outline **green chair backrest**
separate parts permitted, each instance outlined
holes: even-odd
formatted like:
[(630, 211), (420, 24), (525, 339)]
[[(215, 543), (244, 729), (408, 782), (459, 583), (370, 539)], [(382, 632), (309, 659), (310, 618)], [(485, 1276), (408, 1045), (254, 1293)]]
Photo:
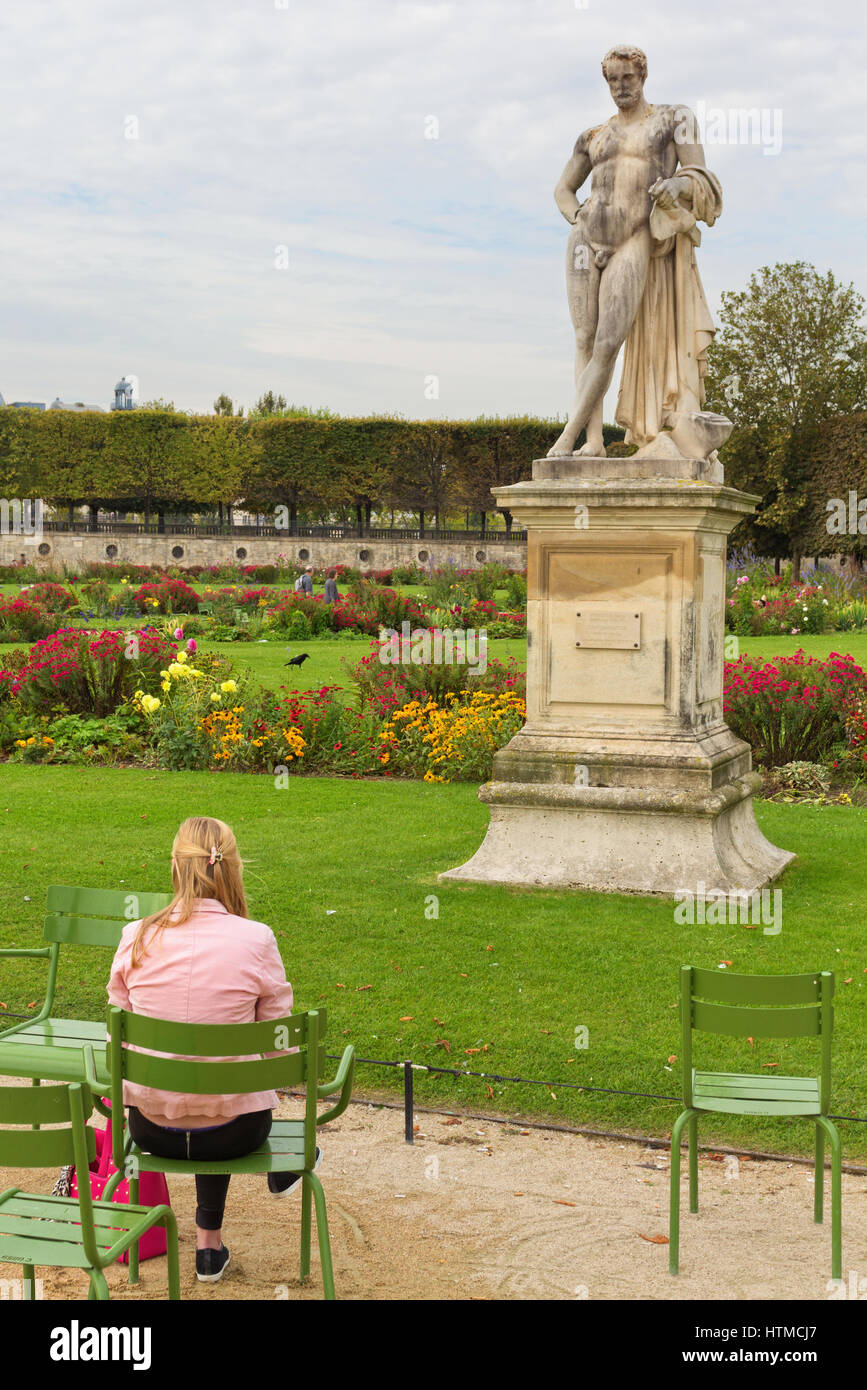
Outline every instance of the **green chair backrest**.
[(106, 1060), (111, 1077), (113, 1109), (118, 1112), (123, 1103), (123, 1080), (164, 1091), (197, 1094), (236, 1094), (305, 1085), (305, 1155), (312, 1164), (315, 1153), (317, 1083), (325, 1068), (324, 1038), (327, 1020), (325, 1010), (292, 1015), (272, 1020), (239, 1024), (202, 1024), (162, 1020), (109, 1007), (107, 1024), (110, 1037)]
[[(76, 1083), (68, 1085), (50, 1085), (18, 1087), (0, 1087), (0, 1167), (46, 1168), (74, 1164), (79, 1175), (86, 1172), (96, 1156), (95, 1132), (87, 1123), (93, 1109), (93, 1098), (88, 1085)], [(89, 1181), (78, 1181), (78, 1199), (84, 1250), (91, 1262), (97, 1265), (99, 1258), (94, 1229), (92, 1199)], [(16, 1129), (5, 1126), (59, 1125), (63, 1128)]]
[(47, 894), (47, 913), (43, 935), (46, 942), (64, 944), (94, 945), (117, 949), (123, 929), (131, 922), (167, 907), (173, 898), (169, 894), (132, 891), (96, 889), (56, 885), (49, 887)]
[(835, 976), (828, 971), (794, 975), (739, 975), (725, 971), (682, 966), (680, 1008), (682, 1036), (683, 1096), (686, 1106), (692, 1105), (692, 1031), (699, 1031), (734, 1037), (770, 1037), (774, 1038), (817, 1037), (821, 1039), (820, 1103), (824, 1114), (830, 1103), (831, 1049)]

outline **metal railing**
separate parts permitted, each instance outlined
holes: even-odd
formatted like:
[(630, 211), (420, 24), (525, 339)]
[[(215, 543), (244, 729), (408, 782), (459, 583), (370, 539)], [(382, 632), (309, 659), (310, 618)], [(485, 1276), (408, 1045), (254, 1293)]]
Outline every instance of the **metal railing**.
[(514, 529), (509, 533), (504, 529), (467, 530), (424, 528), (364, 528), (332, 525), (314, 526), (277, 527), (269, 524), (254, 525), (178, 522), (136, 522), (43, 520), (43, 530), (57, 534), (129, 535), (291, 539), (303, 538), (338, 540), (399, 541), (434, 541), (502, 543), (520, 544), (526, 542), (526, 531)]

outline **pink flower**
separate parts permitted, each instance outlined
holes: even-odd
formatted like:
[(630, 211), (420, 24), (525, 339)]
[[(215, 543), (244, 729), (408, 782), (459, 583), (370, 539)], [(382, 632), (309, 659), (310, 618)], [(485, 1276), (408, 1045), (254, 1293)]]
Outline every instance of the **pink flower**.
[(187, 642), (187, 650), (191, 653), (196, 652), (197, 648), (197, 644), (194, 639), (189, 639)]
[(184, 634), (182, 628), (179, 627), (174, 630), (173, 635), (174, 639), (179, 641), (183, 639)]

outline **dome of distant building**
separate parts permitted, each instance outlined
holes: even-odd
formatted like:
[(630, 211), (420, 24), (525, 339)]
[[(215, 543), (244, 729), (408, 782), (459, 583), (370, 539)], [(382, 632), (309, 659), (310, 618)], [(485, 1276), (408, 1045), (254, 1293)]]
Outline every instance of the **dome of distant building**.
[(115, 399), (113, 409), (117, 410), (137, 408), (139, 401), (139, 393), (138, 378), (133, 375), (125, 375), (115, 386)]

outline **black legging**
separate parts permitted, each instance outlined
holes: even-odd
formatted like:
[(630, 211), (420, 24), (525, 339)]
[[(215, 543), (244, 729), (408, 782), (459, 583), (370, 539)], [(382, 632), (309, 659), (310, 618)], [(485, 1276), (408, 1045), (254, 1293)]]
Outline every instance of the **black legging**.
[[(243, 1114), (216, 1128), (184, 1130), (169, 1129), (153, 1124), (135, 1106), (129, 1106), (129, 1131), (133, 1140), (143, 1151), (166, 1158), (215, 1160), (241, 1157), (259, 1148), (270, 1133), (273, 1117), (271, 1109)], [(197, 1205), (195, 1225), (204, 1230), (218, 1230), (222, 1227), (226, 1198), (230, 1180), (230, 1175), (197, 1175), (196, 1180)]]

